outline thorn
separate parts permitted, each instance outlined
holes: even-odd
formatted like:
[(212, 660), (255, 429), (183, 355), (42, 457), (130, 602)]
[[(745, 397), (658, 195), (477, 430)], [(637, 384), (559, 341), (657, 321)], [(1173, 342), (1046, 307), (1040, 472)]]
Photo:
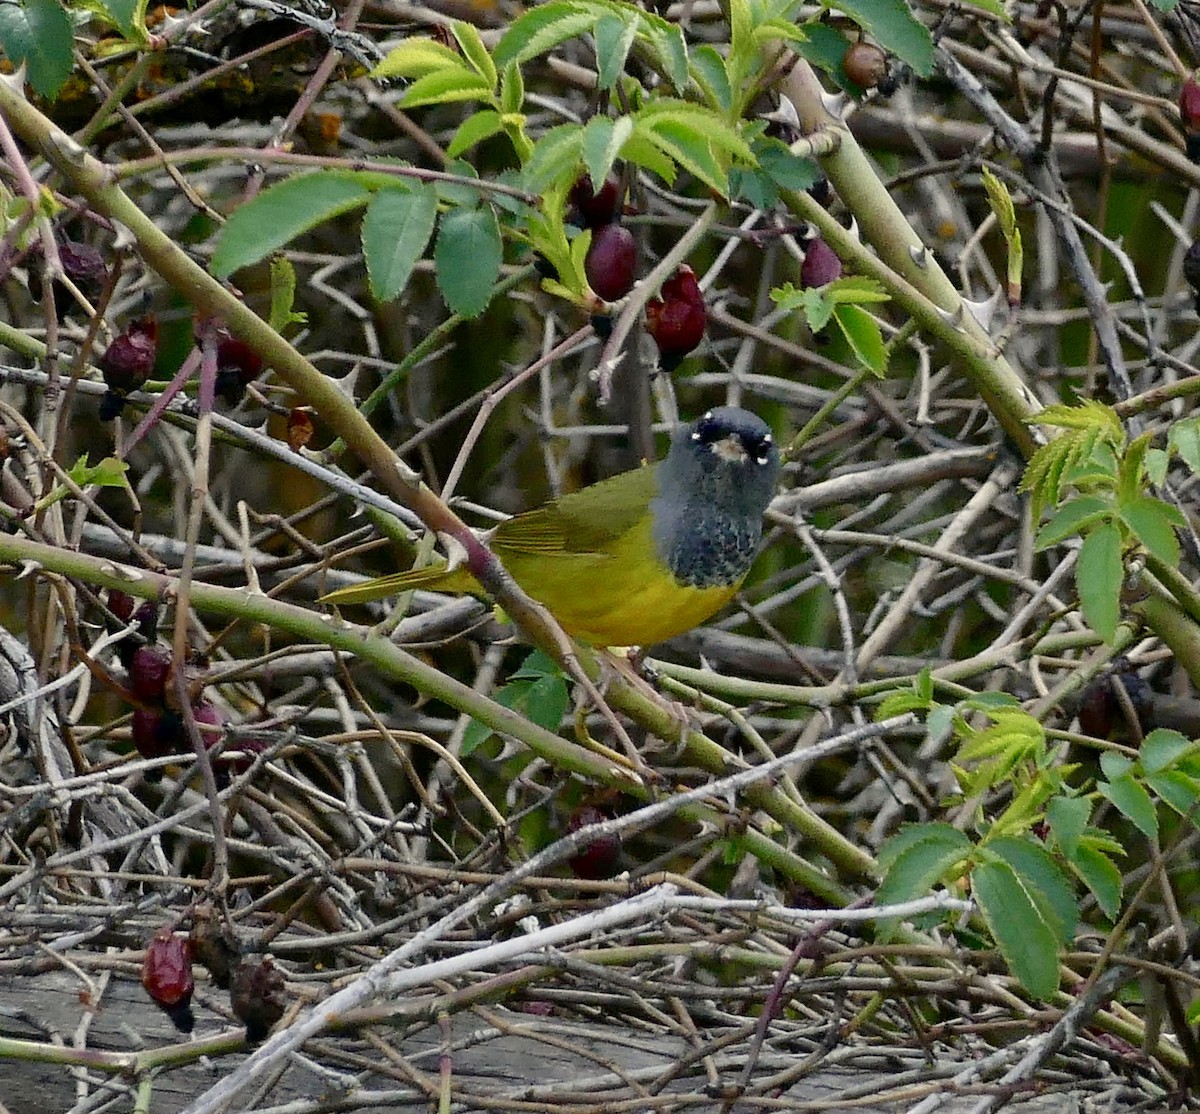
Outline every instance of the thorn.
[(22, 99), (27, 99), (25, 94), (26, 74), (26, 64), (24, 60), (13, 74), (0, 74), (0, 80)]
[(822, 93), (821, 98), (823, 107), (828, 114), (839, 122), (844, 121), (845, 111), (852, 99), (845, 93), (840, 91), (836, 93)]
[(785, 95), (780, 95), (780, 101), (778, 107), (772, 112), (763, 114), (762, 119), (777, 122), (798, 133), (802, 132), (799, 118), (793, 102)]
[(909, 247), (909, 252), (914, 264), (921, 268), (927, 267), (929, 253), (927, 247), (923, 244), (911, 244)]
[(961, 306), (965, 307), (984, 330), (986, 332), (990, 332), (991, 326), (1001, 304), (1007, 301), (1002, 290), (998, 288), (990, 297), (982, 301), (973, 301), (962, 299)]
[(857, 220), (852, 214), (851, 216), (851, 222), (847, 230), (852, 237), (861, 243), (861, 237)]
[(957, 330), (961, 328), (961, 324), (964, 314), (964, 303), (960, 300), (953, 311), (937, 307), (937, 313), (941, 318)]

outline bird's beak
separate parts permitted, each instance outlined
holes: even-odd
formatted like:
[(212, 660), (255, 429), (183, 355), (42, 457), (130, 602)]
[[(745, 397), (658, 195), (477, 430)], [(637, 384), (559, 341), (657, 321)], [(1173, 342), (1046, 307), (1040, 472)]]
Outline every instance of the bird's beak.
[(712, 452), (722, 460), (728, 463), (744, 463), (747, 458), (747, 453), (740, 437), (736, 434), (731, 434), (712, 443), (710, 447)]

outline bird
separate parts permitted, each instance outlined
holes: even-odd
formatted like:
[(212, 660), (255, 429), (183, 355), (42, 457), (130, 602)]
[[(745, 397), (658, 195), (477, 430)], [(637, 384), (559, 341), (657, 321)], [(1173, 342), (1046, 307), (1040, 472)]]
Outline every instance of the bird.
[[(573, 492), (500, 523), (484, 538), (520, 587), (549, 610), (568, 635), (596, 647), (646, 647), (666, 640), (704, 623), (732, 598), (750, 571), (762, 537), (762, 517), (772, 497), (780, 469), (780, 455), (769, 425), (755, 414), (737, 407), (718, 407), (676, 430), (666, 457)], [(378, 578), (322, 596), (330, 604), (359, 603), (418, 588), (458, 593), (485, 594), (469, 570), (443, 562)]]

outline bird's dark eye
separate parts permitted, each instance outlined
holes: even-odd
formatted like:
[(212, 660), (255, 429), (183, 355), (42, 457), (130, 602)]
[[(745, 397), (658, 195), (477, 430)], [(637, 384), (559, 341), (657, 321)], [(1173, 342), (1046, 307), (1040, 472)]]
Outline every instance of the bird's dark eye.
[(768, 433), (760, 437), (750, 437), (745, 442), (745, 447), (748, 454), (758, 465), (765, 465), (769, 462), (774, 438)]

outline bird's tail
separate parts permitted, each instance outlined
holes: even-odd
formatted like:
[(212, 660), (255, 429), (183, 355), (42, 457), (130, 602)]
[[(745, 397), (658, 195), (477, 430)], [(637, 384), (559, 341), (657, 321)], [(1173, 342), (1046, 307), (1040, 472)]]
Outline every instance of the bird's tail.
[(445, 562), (438, 562), (428, 566), (372, 579), (353, 586), (336, 590), (320, 598), (320, 602), (342, 605), (365, 603), (419, 588), (456, 593), (468, 593), (479, 590), (479, 584), (466, 568), (449, 569)]

